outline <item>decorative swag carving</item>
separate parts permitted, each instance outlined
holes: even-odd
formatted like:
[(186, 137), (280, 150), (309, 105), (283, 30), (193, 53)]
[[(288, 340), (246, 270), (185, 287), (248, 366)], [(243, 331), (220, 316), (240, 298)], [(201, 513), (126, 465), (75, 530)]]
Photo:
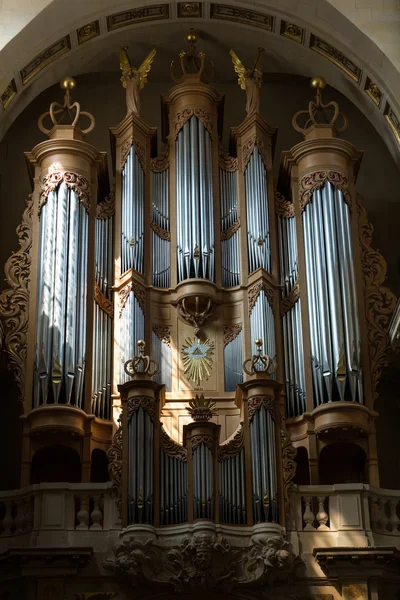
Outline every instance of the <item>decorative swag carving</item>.
[(244, 144), (242, 148), (243, 166), (243, 170), (244, 172), (249, 161), (255, 145), (257, 145), (260, 154), (264, 164), (265, 169), (267, 170), (268, 164), (268, 150), (266, 145), (263, 140), (258, 138), (250, 140)]
[(286, 298), (281, 299), (280, 304), (280, 312), (281, 318), (293, 307), (300, 297), (300, 293), (299, 284), (297, 280), (293, 286), (290, 292)]
[(160, 424), (160, 444), (163, 451), (169, 456), (177, 459), (186, 463), (187, 459), (187, 449), (181, 445), (172, 440), (168, 434), (165, 430), (162, 424)]
[(131, 418), (132, 414), (136, 412), (140, 407), (149, 414), (152, 421), (154, 422), (156, 415), (156, 406), (154, 401), (151, 397), (145, 396), (138, 396), (129, 399), (127, 403), (127, 416), (128, 420)]
[(105, 220), (109, 218), (114, 216), (115, 212), (115, 190), (111, 190), (109, 194), (104, 201), (97, 205), (96, 210), (96, 218), (101, 220)]
[(275, 307), (274, 296), (274, 290), (272, 286), (265, 280), (261, 280), (256, 283), (248, 290), (249, 306), (249, 315), (250, 315), (254, 307), (258, 297), (261, 291), (264, 290), (265, 294), (273, 312)]
[(146, 150), (145, 145), (135, 138), (131, 137), (125, 141), (121, 148), (121, 158), (120, 167), (122, 171), (132, 146), (134, 146), (137, 156), (144, 172), (146, 171), (145, 164)]
[(175, 138), (181, 129), (190, 118), (194, 115), (202, 122), (204, 126), (212, 137), (213, 120), (211, 115), (203, 109), (199, 108), (192, 109), (186, 108), (177, 113), (175, 121)]
[(88, 213), (90, 213), (91, 205), (91, 189), (90, 182), (83, 176), (77, 173), (66, 171), (54, 171), (40, 178), (40, 185), (41, 191), (39, 201), (39, 214), (40, 214), (42, 207), (46, 204), (49, 193), (55, 190), (58, 185), (62, 182), (65, 182), (68, 187), (74, 190)]
[(304, 176), (301, 180), (299, 188), (300, 196), (300, 202), (301, 210), (303, 211), (308, 203), (310, 202), (314, 191), (322, 187), (327, 180), (336, 188), (339, 189), (343, 192), (343, 197), (351, 211), (351, 198), (348, 187), (348, 179), (344, 174), (334, 171), (317, 171)]
[(25, 374), (27, 350), (28, 316), (29, 300), (29, 287), (31, 267), (32, 219), (34, 202), (32, 193), (26, 200), (26, 207), (22, 216), (22, 222), (16, 230), (20, 247), (18, 251), (12, 254), (5, 264), (5, 276), (10, 287), (0, 293), (0, 315), (5, 325), (5, 346), (8, 356), (8, 368), (13, 371), (19, 391), (19, 400), (24, 401)]
[(244, 441), (244, 433), (243, 424), (244, 423), (240, 422), (239, 427), (233, 437), (227, 443), (223, 444), (218, 447), (218, 459), (220, 462), (230, 458), (236, 455), (240, 452), (243, 447)]
[(284, 196), (279, 192), (275, 189), (275, 207), (276, 213), (280, 216), (284, 218), (291, 218), (295, 216), (294, 209), (294, 205), (292, 201), (286, 200)]
[(192, 451), (193, 451), (199, 446), (204, 443), (212, 452), (214, 442), (213, 437), (208, 435), (196, 435), (192, 437), (191, 438), (191, 443)]
[(234, 223), (226, 230), (225, 231), (221, 231), (221, 241), (224, 241), (230, 238), (238, 231), (241, 226), (240, 220), (239, 216)]
[(169, 241), (170, 241), (171, 237), (171, 235), (169, 231), (165, 230), (160, 227), (153, 221), (151, 221), (150, 224), (151, 229), (162, 239)]

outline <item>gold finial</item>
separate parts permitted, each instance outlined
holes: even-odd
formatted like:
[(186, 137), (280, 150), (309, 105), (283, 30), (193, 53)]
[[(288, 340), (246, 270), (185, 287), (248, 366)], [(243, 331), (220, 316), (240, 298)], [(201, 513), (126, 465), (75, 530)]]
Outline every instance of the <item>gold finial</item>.
[(60, 87), (65, 90), (70, 91), (76, 87), (76, 82), (74, 78), (67, 76), (60, 80)]
[(138, 340), (137, 344), (138, 348), (142, 350), (143, 349), (145, 348), (146, 344), (144, 340)]
[(262, 347), (263, 343), (263, 340), (261, 339), (256, 339), (255, 342), (255, 344), (258, 349)]
[(198, 37), (193, 28), (191, 28), (186, 36), (186, 40), (189, 44), (193, 44), (197, 42)]
[(324, 77), (320, 76), (316, 76), (312, 78), (310, 82), (310, 86), (314, 89), (324, 89), (326, 86), (326, 81)]

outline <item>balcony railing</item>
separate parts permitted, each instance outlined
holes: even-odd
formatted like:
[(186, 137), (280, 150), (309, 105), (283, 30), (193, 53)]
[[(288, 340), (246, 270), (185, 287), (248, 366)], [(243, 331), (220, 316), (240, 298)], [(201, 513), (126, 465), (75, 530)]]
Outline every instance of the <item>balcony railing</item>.
[[(111, 483), (93, 484), (44, 483), (19, 490), (0, 493), (0, 553), (9, 547), (88, 546), (104, 550), (104, 537), (115, 542), (122, 527), (111, 488)], [(294, 486), (290, 495), (290, 507), (287, 525), (287, 531), (292, 543), (304, 552), (311, 551), (315, 547), (356, 546), (394, 546), (400, 549), (400, 491), (374, 488), (365, 484), (340, 484), (315, 486)]]

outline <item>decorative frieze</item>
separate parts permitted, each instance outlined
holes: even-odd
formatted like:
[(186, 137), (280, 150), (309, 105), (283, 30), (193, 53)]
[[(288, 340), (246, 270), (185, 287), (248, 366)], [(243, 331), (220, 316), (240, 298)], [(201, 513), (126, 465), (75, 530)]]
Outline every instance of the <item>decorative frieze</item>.
[(358, 83), (360, 80), (362, 73), (361, 69), (341, 52), (320, 38), (312, 34), (311, 33), (310, 42), (310, 48), (326, 58), (332, 62), (341, 69), (349, 76)]
[(285, 37), (289, 39), (302, 44), (304, 40), (305, 33), (305, 29), (302, 28), (297, 25), (287, 21), (283, 20), (282, 19), (281, 24), (280, 34)]
[(99, 19), (85, 25), (81, 27), (76, 30), (78, 43), (80, 45), (100, 35), (100, 30)]
[(202, 2), (177, 2), (177, 14), (178, 18), (201, 18), (202, 16), (203, 6)]
[(210, 9), (210, 18), (232, 21), (264, 29), (272, 32), (274, 28), (274, 17), (271, 15), (246, 8), (221, 4), (212, 3)]
[(61, 56), (70, 51), (71, 47), (70, 35), (65, 36), (44, 50), (33, 59), (20, 71), (21, 80), (24, 86), (43, 69), (52, 62), (59, 58)]
[(381, 103), (382, 97), (383, 94), (376, 84), (368, 77), (367, 76), (365, 83), (364, 90), (374, 103), (375, 105), (379, 107)]
[(113, 31), (119, 28), (150, 21), (169, 19), (169, 4), (159, 4), (157, 5), (152, 5), (140, 7), (120, 12), (107, 16), (107, 27), (108, 31)]
[(389, 104), (386, 104), (385, 112), (384, 115), (397, 140), (398, 144), (400, 144), (400, 121), (392, 109)]
[(6, 110), (13, 98), (16, 96), (17, 92), (17, 88), (15, 80), (16, 79), (12, 79), (1, 95), (1, 102), (4, 110)]

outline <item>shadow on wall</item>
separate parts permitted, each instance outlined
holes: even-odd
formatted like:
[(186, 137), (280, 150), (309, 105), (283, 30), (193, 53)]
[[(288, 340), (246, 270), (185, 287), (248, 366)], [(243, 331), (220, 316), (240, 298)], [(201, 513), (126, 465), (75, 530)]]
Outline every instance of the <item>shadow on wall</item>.
[(0, 474), (0, 490), (9, 490), (18, 489), (20, 485), (21, 457), (22, 443), (22, 423), (20, 416), (23, 412), (23, 405), (18, 399), (18, 390), (14, 380), (12, 371), (0, 370)]
[(58, 445), (47, 446), (38, 450), (33, 457), (31, 467), (31, 484), (38, 484), (44, 482), (56, 482), (81, 483), (81, 463), (79, 455), (77, 451), (69, 447)]
[(380, 478), (380, 487), (390, 489), (400, 489), (400, 394), (400, 354), (392, 357), (392, 362), (389, 368), (385, 371), (381, 382), (378, 388), (379, 396), (374, 406), (379, 415), (376, 422), (376, 430), (379, 472)]
[(366, 455), (363, 449), (358, 445), (348, 442), (335, 442), (323, 448), (320, 454), (319, 463), (319, 476), (321, 485), (345, 484), (354, 483), (368, 483)]

